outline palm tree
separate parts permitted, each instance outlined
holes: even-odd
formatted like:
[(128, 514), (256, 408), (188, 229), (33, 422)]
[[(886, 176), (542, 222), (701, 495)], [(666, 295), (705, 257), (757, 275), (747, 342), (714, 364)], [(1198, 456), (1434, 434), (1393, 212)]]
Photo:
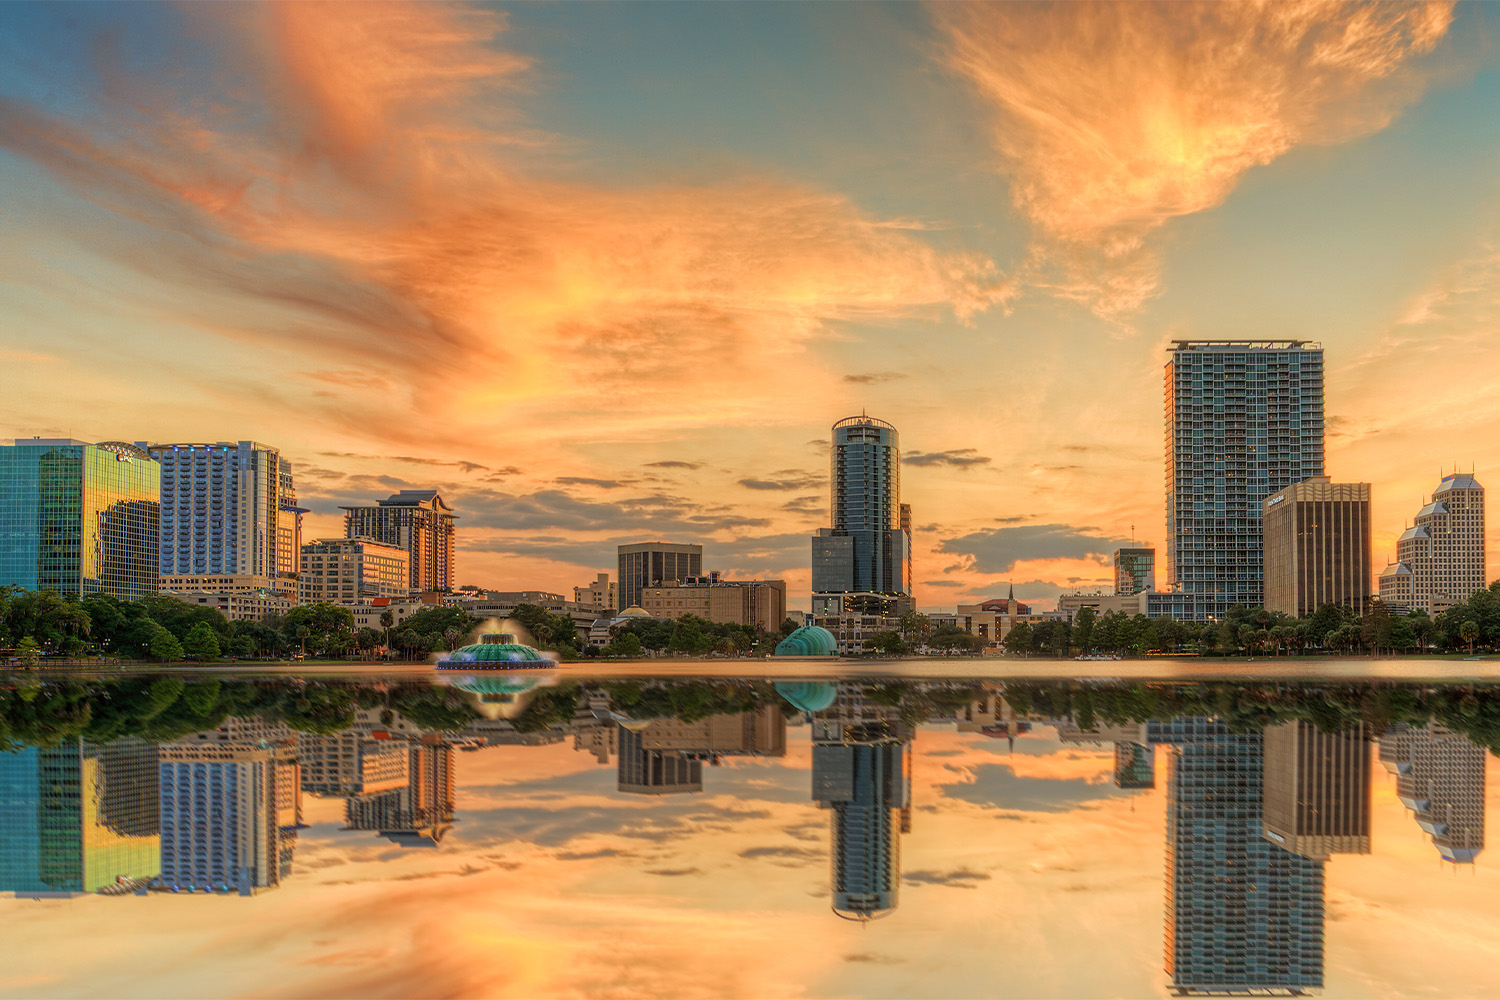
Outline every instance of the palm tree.
[(395, 625), (395, 618), (393, 612), (388, 609), (380, 613), (379, 622), (383, 629), (385, 634), (385, 646), (388, 651), (390, 645), (390, 629)]
[(1472, 654), (1475, 642), (1479, 636), (1480, 632), (1479, 626), (1476, 622), (1469, 620), (1462, 623), (1459, 629), (1459, 635), (1468, 645), (1470, 654)]

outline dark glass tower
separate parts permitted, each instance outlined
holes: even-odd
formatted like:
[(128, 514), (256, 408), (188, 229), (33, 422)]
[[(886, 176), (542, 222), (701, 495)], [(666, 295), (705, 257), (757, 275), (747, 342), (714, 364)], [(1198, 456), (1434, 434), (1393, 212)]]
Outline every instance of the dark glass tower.
[(1202, 620), (1221, 617), (1234, 605), (1263, 605), (1262, 502), (1271, 494), (1324, 473), (1324, 409), (1323, 352), (1319, 345), (1300, 341), (1254, 341), (1232, 342), (1176, 341), (1165, 374), (1166, 459), (1167, 585), (1183, 595), (1171, 608), (1173, 615)]
[(830, 466), (832, 528), (820, 530), (812, 541), (812, 570), (815, 614), (839, 611), (891, 611), (893, 601), (910, 595), (910, 507), (900, 503), (900, 454), (898, 433), (891, 424), (863, 415), (840, 420), (832, 429)]

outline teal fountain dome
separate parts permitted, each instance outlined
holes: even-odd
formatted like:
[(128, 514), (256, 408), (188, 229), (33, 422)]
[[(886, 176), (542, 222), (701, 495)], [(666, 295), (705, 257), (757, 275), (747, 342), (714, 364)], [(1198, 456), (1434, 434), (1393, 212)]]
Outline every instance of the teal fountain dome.
[(482, 635), (479, 642), (462, 647), (437, 664), (438, 669), (462, 670), (502, 670), (548, 668), (555, 667), (555, 662), (533, 647), (516, 642), (516, 635), (506, 633), (492, 633)]

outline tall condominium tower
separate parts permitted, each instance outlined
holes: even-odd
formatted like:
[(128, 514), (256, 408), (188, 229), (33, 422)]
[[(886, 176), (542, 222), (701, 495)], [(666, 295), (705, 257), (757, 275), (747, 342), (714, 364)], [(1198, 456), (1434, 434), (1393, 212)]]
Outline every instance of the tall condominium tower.
[(0, 447), (0, 586), (13, 585), (28, 589), (47, 589), (77, 597), (104, 594), (135, 600), (158, 592), (161, 479), (160, 465), (135, 445), (118, 442), (91, 444), (75, 440), (35, 438)]
[(290, 465), (275, 447), (252, 441), (241, 442), (140, 444), (161, 464), (162, 510), (160, 544), (160, 571), (163, 576), (204, 575), (232, 575), (274, 578), (297, 558), (287, 547), (300, 532), (301, 509), (296, 508)]
[(1486, 586), (1485, 569), (1486, 557), (1484, 503), (1484, 489), (1471, 474), (1455, 474), (1446, 476), (1397, 542), (1397, 561), (1382, 572), (1379, 586), (1382, 602), (1400, 609), (1422, 609), (1433, 615), (1465, 601)]
[(1232, 733), (1217, 720), (1189, 717), (1152, 725), (1152, 741), (1173, 744), (1168, 760), (1165, 967), (1177, 996), (1301, 992), (1322, 987), (1324, 963), (1324, 863), (1289, 852), (1263, 837), (1262, 740), (1260, 733)]
[(1326, 860), (1334, 853), (1368, 854), (1370, 849), (1371, 807), (1371, 746), (1364, 732), (1324, 733), (1308, 722), (1286, 722), (1264, 730), (1263, 833), (1269, 840), (1294, 853), (1315, 860)]
[(1431, 721), (1424, 729), (1398, 724), (1379, 738), (1379, 758), (1386, 769), (1397, 776), (1397, 793), (1444, 860), (1456, 863), (1473, 863), (1485, 844), (1485, 792), (1486, 752), (1466, 737)]
[(1296, 617), (1308, 616), (1324, 604), (1342, 606), (1361, 616), (1367, 608), (1372, 587), (1370, 500), (1369, 483), (1332, 483), (1325, 477), (1318, 477), (1274, 493), (1263, 502), (1264, 608)]
[(1128, 596), (1155, 589), (1155, 549), (1150, 547), (1133, 547), (1117, 549), (1112, 557), (1115, 575), (1115, 596)]
[(160, 844), (157, 807), (156, 748), (136, 738), (101, 745), (73, 739), (53, 748), (27, 747), (0, 754), (0, 890), (27, 895), (112, 891), (151, 879), (160, 872)]
[(451, 592), (455, 586), (454, 566), (455, 552), (455, 514), (443, 501), (436, 490), (403, 490), (372, 506), (345, 506), (345, 533), (347, 538), (367, 537), (384, 544), (406, 550), (410, 556), (410, 588), (422, 592)]
[(243, 896), (278, 886), (289, 875), (301, 816), (301, 791), (294, 747), (288, 746), (264, 747), (237, 745), (182, 744), (160, 747), (159, 780), (161, 835), (161, 884), (172, 889), (237, 892)]
[(911, 581), (911, 507), (900, 502), (900, 455), (898, 431), (889, 423), (863, 415), (842, 419), (833, 426), (830, 466), (832, 528), (821, 529), (812, 540), (812, 577), (814, 615), (849, 612), (889, 614), (910, 607)]
[(294, 479), (290, 462), (284, 458), (279, 463), (280, 497), (280, 507), (277, 520), (276, 571), (279, 575), (289, 576), (298, 573), (301, 567), (300, 558), (302, 539), (302, 516), (309, 511), (297, 505)]
[(622, 545), (618, 546), (618, 597), (620, 610), (640, 605), (645, 588), (657, 586), (664, 582), (695, 578), (702, 575), (702, 546), (697, 544), (679, 544), (656, 541)]
[(1166, 453), (1167, 585), (1182, 595), (1172, 613), (1199, 620), (1224, 616), (1233, 605), (1262, 605), (1262, 502), (1274, 492), (1324, 473), (1323, 351), (1316, 343), (1270, 340), (1233, 342), (1176, 341), (1165, 373)]

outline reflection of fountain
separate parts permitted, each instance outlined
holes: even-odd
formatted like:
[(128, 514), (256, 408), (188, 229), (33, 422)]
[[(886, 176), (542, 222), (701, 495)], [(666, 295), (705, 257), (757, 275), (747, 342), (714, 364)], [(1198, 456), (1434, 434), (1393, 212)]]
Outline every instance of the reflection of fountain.
[(437, 669), (506, 670), (548, 668), (555, 667), (555, 662), (533, 647), (517, 642), (514, 633), (489, 633), (481, 636), (479, 642), (462, 647), (437, 663)]

